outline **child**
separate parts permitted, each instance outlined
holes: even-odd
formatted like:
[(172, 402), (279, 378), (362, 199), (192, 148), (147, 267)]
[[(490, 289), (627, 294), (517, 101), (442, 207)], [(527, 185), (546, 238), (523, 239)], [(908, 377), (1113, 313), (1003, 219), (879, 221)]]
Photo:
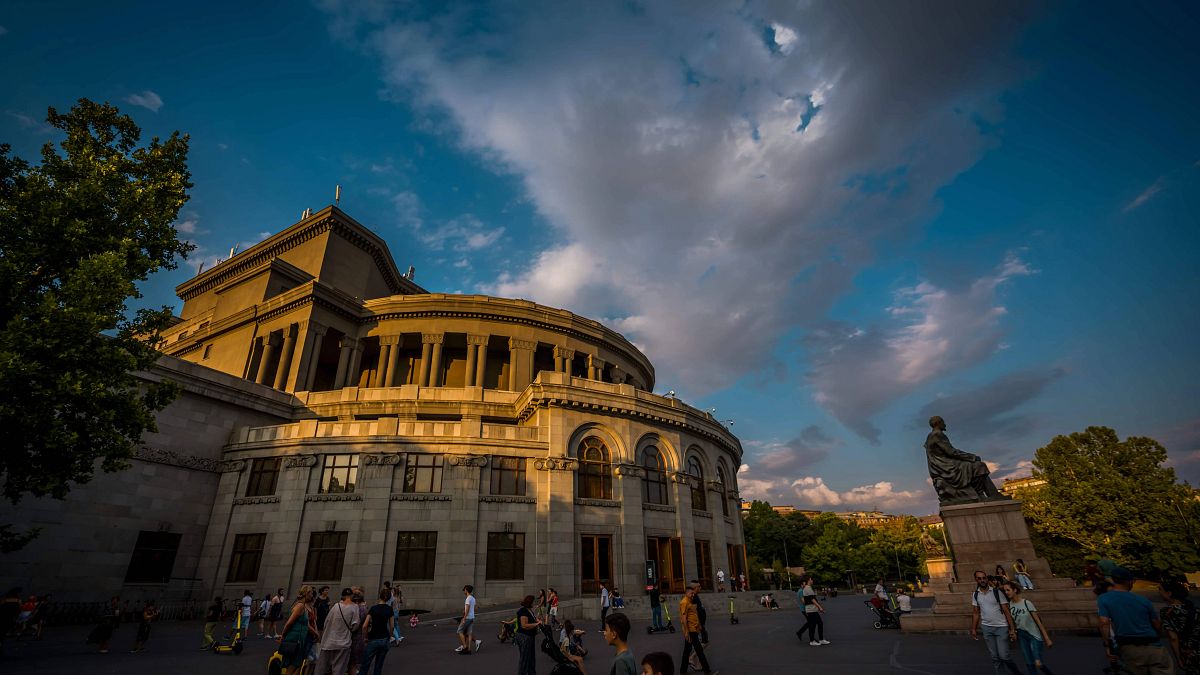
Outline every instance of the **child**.
[[(619, 612), (605, 616), (604, 638), (615, 650), (615, 657), (609, 675), (638, 675), (639, 670), (636, 662), (629, 649), (627, 641), (630, 628), (630, 622), (624, 614)], [(582, 675), (587, 675), (582, 656), (572, 656), (571, 659), (579, 669)]]
[(674, 665), (671, 655), (661, 652), (655, 652), (646, 655), (642, 660), (642, 675), (674, 675)]
[(1022, 590), (1019, 583), (1012, 581), (1004, 581), (1001, 587), (1009, 599), (1009, 610), (1016, 628), (1019, 643), (1030, 673), (1050, 672), (1043, 664), (1041, 657), (1043, 646), (1049, 649), (1053, 644), (1032, 602), (1021, 597)]
[(583, 647), (582, 641), (582, 637), (585, 631), (576, 629), (572, 621), (568, 619), (563, 623), (563, 627), (560, 633), (560, 647), (564, 653), (570, 656), (575, 656), (586, 657), (587, 653), (587, 649)]

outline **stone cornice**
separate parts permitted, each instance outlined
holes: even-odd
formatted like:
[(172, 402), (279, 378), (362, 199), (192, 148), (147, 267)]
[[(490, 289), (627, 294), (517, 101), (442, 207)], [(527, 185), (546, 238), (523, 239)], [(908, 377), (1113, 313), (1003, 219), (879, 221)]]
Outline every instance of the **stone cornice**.
[(173, 451), (142, 446), (134, 451), (133, 458), (141, 461), (167, 465), (197, 471), (212, 473), (217, 473), (221, 471), (220, 463), (216, 460), (177, 453)]
[(707, 518), (709, 519), (713, 518), (711, 512), (696, 509), (692, 508), (691, 511), (693, 517)]
[(448, 502), (452, 501), (452, 497), (449, 495), (429, 493), (394, 493), (390, 496), (391, 501), (429, 501)]
[(364, 496), (360, 493), (332, 493), (330, 494), (309, 494), (305, 495), (305, 502), (329, 502), (352, 501), (362, 501)]
[(467, 468), (465, 467), (482, 467), (488, 465), (488, 459), (486, 456), (472, 455), (458, 455), (452, 454), (448, 456), (449, 465)]
[(680, 472), (668, 472), (670, 477), (671, 482), (679, 484), (691, 484), (692, 476), (686, 473)]
[(280, 497), (277, 495), (271, 495), (269, 496), (242, 497), (233, 499), (233, 505), (251, 505), (274, 504), (280, 502)]
[(620, 476), (640, 477), (644, 475), (645, 471), (642, 467), (630, 464), (618, 464), (614, 466), (614, 473)]
[(283, 467), (287, 468), (303, 468), (315, 466), (317, 463), (317, 459), (316, 455), (296, 455), (284, 457)]
[(609, 508), (621, 508), (621, 502), (617, 500), (613, 500), (586, 498), (575, 498), (574, 503), (579, 506), (591, 506)]
[(479, 498), (479, 502), (502, 503), (536, 504), (536, 497), (529, 496), (507, 495), (484, 495)]
[(402, 458), (400, 454), (363, 454), (362, 459), (364, 465), (372, 465), (395, 466), (402, 464)]
[(672, 513), (676, 513), (676, 507), (669, 505), (663, 505), (643, 502), (643, 510), (667, 512)]

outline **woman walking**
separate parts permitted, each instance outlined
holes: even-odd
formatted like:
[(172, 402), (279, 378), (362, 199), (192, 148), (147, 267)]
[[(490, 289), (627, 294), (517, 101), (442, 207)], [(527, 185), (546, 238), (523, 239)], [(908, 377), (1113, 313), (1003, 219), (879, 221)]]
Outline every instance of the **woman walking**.
[(290, 614), (282, 629), (283, 636), (278, 650), (283, 658), (282, 664), (282, 673), (299, 672), (310, 651), (310, 645), (315, 644), (319, 636), (316, 626), (316, 614), (312, 605), (315, 595), (313, 587), (305, 585), (300, 588)]
[(108, 653), (111, 636), (119, 624), (121, 615), (120, 601), (117, 596), (113, 596), (105, 610), (99, 623), (91, 632), (87, 640), (88, 644), (97, 644), (99, 653), (104, 654)]
[(1036, 608), (1031, 601), (1021, 597), (1022, 589), (1017, 582), (1007, 580), (1000, 586), (1009, 600), (1009, 610), (1016, 628), (1018, 640), (1030, 675), (1041, 673), (1052, 674), (1042, 661), (1042, 649), (1051, 647), (1053, 643), (1041, 620)]
[(135, 643), (131, 653), (139, 653), (145, 651), (145, 644), (149, 637), (152, 623), (158, 616), (158, 611), (153, 600), (147, 600), (145, 605), (141, 613)]
[(279, 622), (282, 618), (283, 604), (285, 602), (284, 589), (280, 588), (271, 599), (271, 604), (267, 612), (267, 636), (277, 640), (282, 636), (279, 632)]
[(829, 645), (831, 641), (825, 640), (823, 632), (823, 607), (818, 601), (815, 591), (812, 587), (813, 580), (811, 576), (805, 579), (803, 588), (801, 592), (801, 597), (804, 610), (805, 623), (797, 633), (798, 638), (803, 631), (807, 630), (810, 646), (818, 646)]
[(534, 602), (534, 596), (526, 594), (517, 613), (518, 626), (513, 640), (518, 648), (518, 668), (517, 675), (536, 675), (536, 669), (535, 640), (538, 627), (543, 623), (534, 616), (532, 609)]
[(374, 663), (373, 675), (382, 675), (384, 661), (388, 652), (391, 641), (391, 628), (388, 622), (398, 622), (390, 605), (393, 595), (393, 589), (384, 587), (378, 595), (378, 602), (369, 609), (364, 620), (362, 632), (366, 634), (367, 645), (357, 675), (368, 675), (368, 671)]
[(400, 614), (404, 602), (402, 589), (397, 585), (390, 589), (389, 605), (393, 612), (394, 619), (391, 638), (391, 644), (396, 647), (405, 639), (401, 633), (401, 623)]
[(540, 589), (533, 608), (535, 615), (537, 621), (542, 621), (546, 618), (547, 608), (547, 594), (545, 589)]

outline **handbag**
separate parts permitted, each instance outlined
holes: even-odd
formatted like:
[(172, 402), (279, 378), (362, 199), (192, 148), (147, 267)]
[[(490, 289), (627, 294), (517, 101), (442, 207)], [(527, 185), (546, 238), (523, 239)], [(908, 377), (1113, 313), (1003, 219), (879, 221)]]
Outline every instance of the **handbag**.
[(300, 650), (301, 646), (299, 641), (291, 640), (283, 640), (280, 644), (277, 650), (284, 658), (286, 660), (291, 660)]

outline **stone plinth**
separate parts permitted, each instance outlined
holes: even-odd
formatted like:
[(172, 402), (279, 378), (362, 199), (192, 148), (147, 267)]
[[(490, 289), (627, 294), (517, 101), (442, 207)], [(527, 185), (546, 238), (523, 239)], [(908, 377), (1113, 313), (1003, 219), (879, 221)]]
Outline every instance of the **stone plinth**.
[(952, 569), (947, 558), (935, 558), (927, 560), (935, 602), (932, 610), (918, 610), (902, 618), (902, 629), (906, 632), (967, 632), (972, 618), (973, 572), (978, 569), (993, 574), (997, 565), (1002, 565), (1011, 577), (1013, 561), (1023, 559), (1036, 589), (1022, 594), (1036, 606), (1047, 629), (1052, 631), (1093, 629), (1096, 625), (1096, 604), (1090, 589), (1077, 588), (1073, 580), (1053, 578), (1046, 560), (1038, 557), (1030, 539), (1019, 501), (1004, 500), (942, 507), (940, 512), (953, 558)]

